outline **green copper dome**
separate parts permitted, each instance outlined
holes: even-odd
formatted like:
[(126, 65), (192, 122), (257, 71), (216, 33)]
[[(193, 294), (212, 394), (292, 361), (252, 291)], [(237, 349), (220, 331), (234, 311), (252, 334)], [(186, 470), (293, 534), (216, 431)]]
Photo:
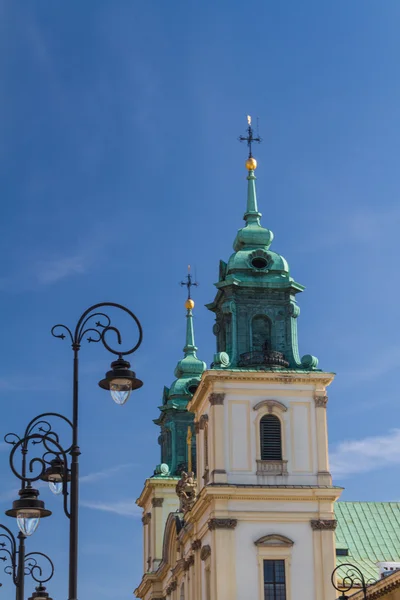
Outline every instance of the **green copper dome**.
[(234, 253), (230, 257), (228, 263), (220, 261), (219, 281), (215, 284), (218, 291), (214, 302), (206, 306), (217, 316), (214, 330), (217, 340), (217, 352), (214, 362), (214, 368), (299, 369), (316, 369), (318, 362), (316, 358), (308, 355), (300, 359), (298, 348), (297, 331), (297, 318), (300, 312), (295, 295), (305, 289), (291, 277), (289, 266), (284, 257), (270, 249), (274, 237), (272, 231), (261, 226), (261, 214), (258, 210), (254, 170), (249, 167), (248, 175), (247, 208), (244, 216), (245, 226), (238, 231), (233, 244)]

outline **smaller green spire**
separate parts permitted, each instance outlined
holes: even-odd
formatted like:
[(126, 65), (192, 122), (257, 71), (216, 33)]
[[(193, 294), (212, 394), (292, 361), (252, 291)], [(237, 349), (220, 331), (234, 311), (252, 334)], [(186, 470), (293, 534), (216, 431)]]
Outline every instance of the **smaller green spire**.
[(186, 329), (186, 342), (185, 346), (183, 350), (185, 354), (185, 357), (192, 356), (196, 357), (197, 348), (195, 345), (194, 335), (193, 318), (192, 308), (194, 307), (194, 303), (192, 299), (188, 299), (185, 304), (187, 311), (186, 320), (187, 318)]
[(254, 169), (250, 169), (247, 178), (248, 182), (247, 201), (247, 208), (246, 212), (244, 216), (244, 220), (249, 224), (253, 223), (259, 225), (260, 225), (260, 219), (262, 215), (258, 210), (257, 201), (255, 180), (256, 180)]

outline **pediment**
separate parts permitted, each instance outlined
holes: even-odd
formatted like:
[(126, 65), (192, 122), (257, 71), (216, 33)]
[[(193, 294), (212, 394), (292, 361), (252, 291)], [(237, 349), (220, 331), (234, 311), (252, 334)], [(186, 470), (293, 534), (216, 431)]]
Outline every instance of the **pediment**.
[(253, 408), (256, 411), (263, 407), (267, 408), (269, 413), (272, 413), (274, 408), (278, 409), (282, 412), (286, 412), (288, 410), (286, 406), (284, 404), (277, 400), (271, 399), (267, 399), (269, 400), (263, 400), (257, 403)]
[(293, 547), (294, 542), (285, 536), (278, 534), (270, 534), (260, 538), (253, 543), (258, 547)]

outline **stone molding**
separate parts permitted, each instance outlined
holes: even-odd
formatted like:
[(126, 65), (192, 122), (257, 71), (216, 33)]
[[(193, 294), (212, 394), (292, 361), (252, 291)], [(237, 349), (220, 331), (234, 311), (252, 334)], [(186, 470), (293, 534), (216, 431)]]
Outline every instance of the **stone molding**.
[(287, 465), (288, 461), (286, 460), (269, 461), (257, 459), (257, 468), (256, 475), (260, 476), (277, 475), (288, 475)]
[(268, 409), (268, 413), (272, 414), (274, 407), (282, 412), (285, 412), (289, 409), (281, 402), (277, 400), (269, 399), (268, 400), (264, 400), (257, 403), (253, 408), (253, 410), (258, 411), (259, 409), (263, 407), (267, 407)]
[(278, 534), (269, 534), (258, 539), (253, 543), (258, 547), (291, 547), (295, 544), (293, 541), (285, 536)]
[(310, 522), (311, 526), (314, 531), (319, 531), (328, 530), (333, 531), (335, 530), (337, 526), (337, 521), (334, 519), (330, 520), (326, 520), (319, 519), (315, 520), (311, 520)]
[(142, 518), (142, 524), (145, 525), (149, 524), (151, 519), (151, 513), (146, 513)]
[(205, 545), (201, 550), (200, 557), (202, 561), (205, 561), (211, 554), (211, 549), (209, 545)]
[(202, 543), (200, 539), (197, 539), (192, 542), (191, 547), (192, 550), (195, 551), (199, 550), (202, 546)]
[(156, 508), (162, 507), (164, 500), (164, 498), (160, 497), (154, 497), (152, 500), (152, 506)]
[(317, 407), (319, 407), (326, 408), (328, 401), (328, 396), (315, 396), (314, 399), (316, 408)]
[(211, 473), (212, 476), (216, 474), (226, 474), (226, 470), (222, 469), (214, 469)]
[(203, 414), (200, 418), (199, 422), (199, 426), (200, 430), (204, 430), (205, 426), (209, 419), (208, 415), (207, 414)]
[(213, 518), (208, 521), (208, 527), (210, 531), (212, 531), (218, 529), (235, 529), (238, 523), (237, 519), (223, 518)]
[(224, 404), (225, 393), (211, 393), (209, 397), (209, 401), (211, 406), (222, 405)]

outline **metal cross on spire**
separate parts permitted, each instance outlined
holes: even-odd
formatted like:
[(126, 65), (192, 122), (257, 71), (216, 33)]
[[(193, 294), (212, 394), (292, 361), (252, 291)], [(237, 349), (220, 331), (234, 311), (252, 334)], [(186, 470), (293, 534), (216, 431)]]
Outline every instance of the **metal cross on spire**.
[(240, 142), (246, 141), (249, 149), (249, 154), (248, 158), (252, 158), (252, 144), (255, 143), (262, 143), (262, 139), (257, 132), (257, 137), (254, 137), (254, 134), (252, 126), (252, 121), (251, 116), (248, 115), (247, 118), (248, 123), (247, 132), (247, 136), (239, 136), (239, 138), (238, 138)]
[(190, 300), (191, 298), (191, 289), (194, 285), (196, 288), (199, 284), (197, 282), (193, 281), (193, 277), (190, 271), (191, 267), (192, 266), (188, 265), (188, 273), (185, 280), (180, 283), (181, 287), (186, 286), (187, 288), (188, 294), (188, 298), (186, 299)]

